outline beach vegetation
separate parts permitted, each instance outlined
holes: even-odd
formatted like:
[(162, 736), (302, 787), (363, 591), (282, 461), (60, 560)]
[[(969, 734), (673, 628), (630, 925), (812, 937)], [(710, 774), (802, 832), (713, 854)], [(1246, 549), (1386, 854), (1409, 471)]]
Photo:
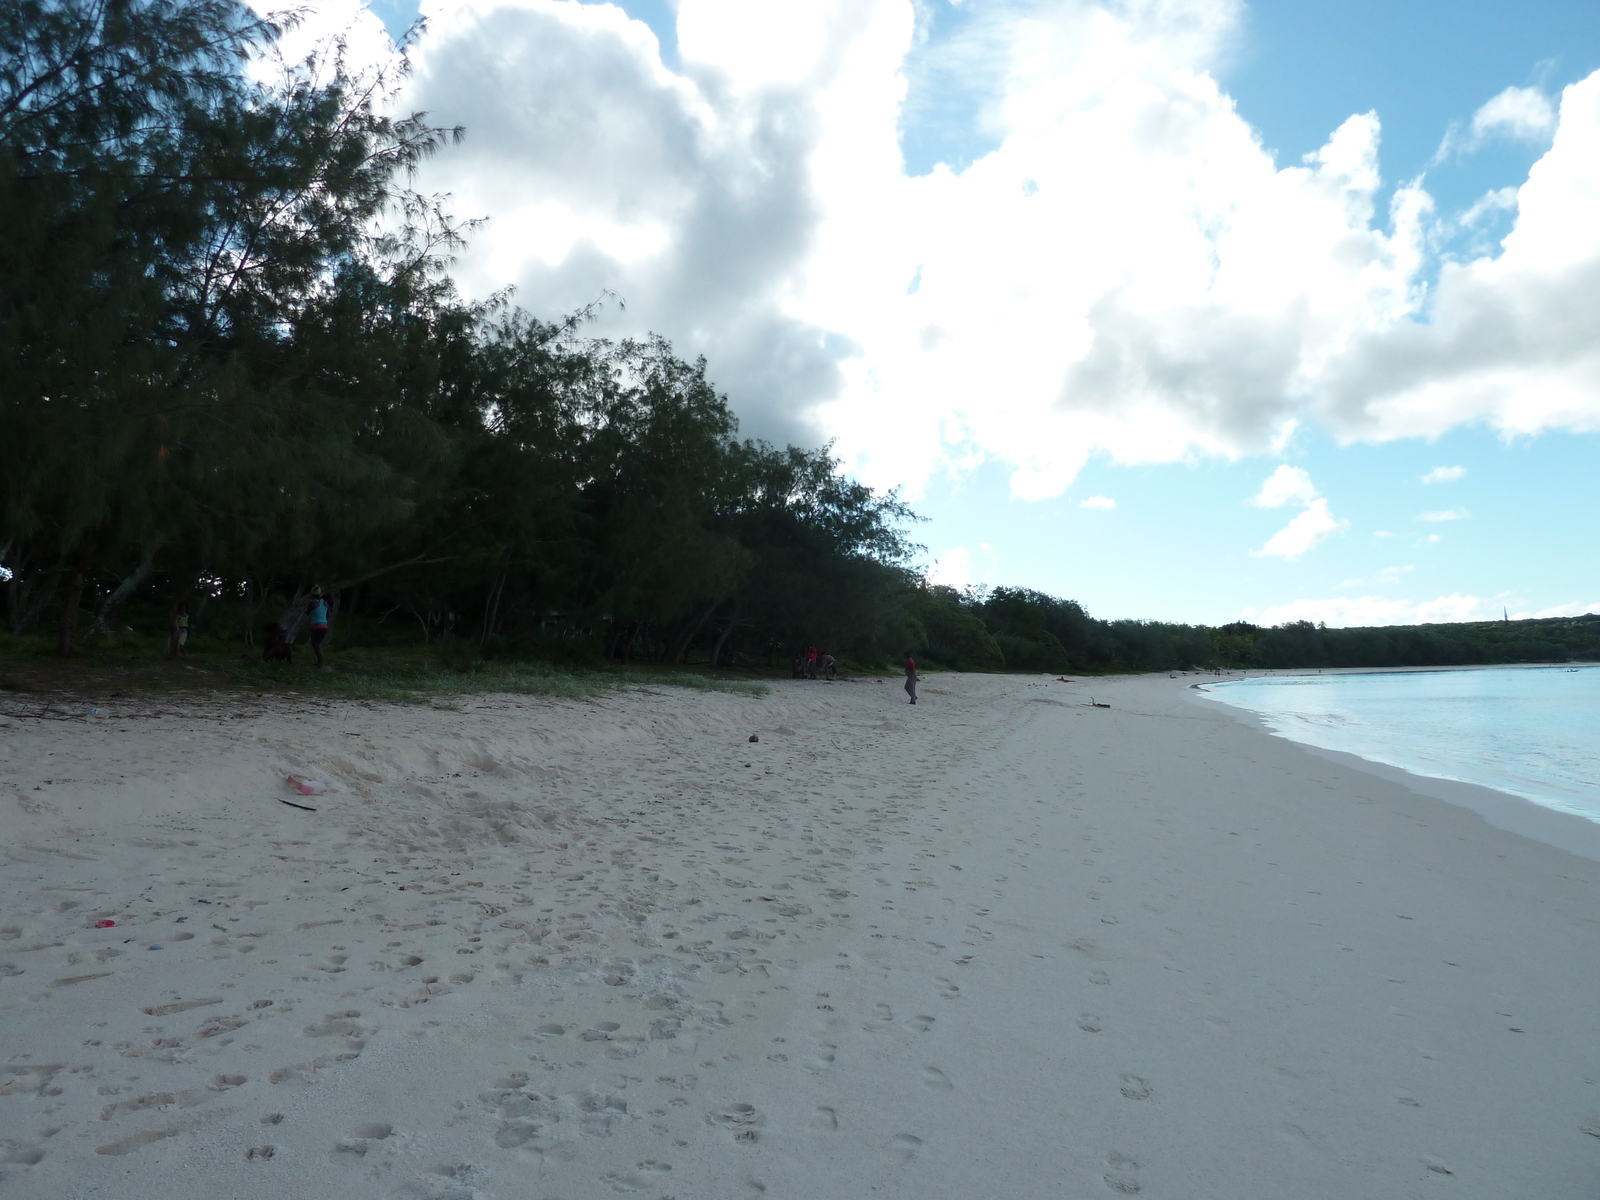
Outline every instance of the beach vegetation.
[[(613, 677), (688, 682), (786, 672), (809, 645), (859, 669), (892, 669), (909, 648), (928, 669), (1108, 672), (1219, 666), (1432, 665), (1593, 657), (1600, 648), (1592, 620), (1361, 631), (1093, 619), (1078, 602), (1019, 587), (960, 591), (930, 584), (916, 567), (915, 515), (900, 497), (855, 482), (831, 451), (747, 439), (703, 359), (686, 361), (661, 337), (610, 341), (585, 334), (612, 295), (561, 318), (519, 311), (505, 294), (470, 302), (458, 296), (448, 270), (473, 228), (413, 186), (415, 168), (464, 134), (393, 108), (407, 63), (356, 71), (336, 42), (295, 63), (279, 54), (281, 26), (237, 0), (18, 0), (0, 7), (0, 229), (0, 581), (5, 591), (5, 655), (183, 660), (242, 686), (297, 685), (370, 696), (586, 688)], [(329, 677), (308, 671), (313, 588), (327, 604)]]

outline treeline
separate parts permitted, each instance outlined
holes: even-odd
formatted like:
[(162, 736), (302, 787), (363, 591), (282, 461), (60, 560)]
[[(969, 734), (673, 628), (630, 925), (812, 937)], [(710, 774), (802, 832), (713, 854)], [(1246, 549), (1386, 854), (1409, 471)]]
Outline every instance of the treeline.
[(933, 588), (918, 603), (929, 652), (942, 662), (965, 669), (1017, 669), (1078, 672), (1226, 668), (1386, 667), (1563, 662), (1600, 659), (1600, 614), (1566, 618), (1388, 627), (1330, 628), (1305, 621), (1262, 627), (1245, 622), (1212, 627), (1129, 620), (1103, 621), (1091, 618), (1078, 603), (1023, 589), (1002, 588), (959, 593), (949, 588)]
[(1538, 660), (1597, 652), (1594, 621), (1377, 630), (1192, 626), (1092, 619), (1078, 603), (1019, 588), (965, 593), (930, 585), (911, 567), (910, 510), (848, 479), (828, 452), (745, 440), (701, 362), (683, 362), (662, 339), (614, 343), (583, 338), (584, 312), (553, 323), (516, 311), (506, 298), (464, 303), (446, 270), (470, 229), (409, 185), (413, 168), (462, 132), (388, 114), (399, 73), (352, 74), (337, 45), (302, 63), (276, 57), (278, 29), (235, 0), (17, 0), (0, 6), (0, 566), (12, 643), (49, 641), (66, 656), (87, 640), (162, 639), (186, 608), (197, 644), (238, 652), (274, 622), (299, 635), (313, 585), (327, 592), (337, 646), (425, 642), (461, 655), (781, 665), (809, 644), (862, 666), (885, 666), (910, 649), (928, 666), (1053, 671), (1161, 670), (1205, 666), (1403, 665)]
[(460, 132), (385, 115), (395, 78), (353, 76), (336, 47), (305, 63), (271, 63), (278, 30), (232, 0), (25, 0), (0, 8), (0, 355), (7, 367), (0, 417), (0, 556), (12, 636), (53, 627), (58, 652), (71, 654), (87, 631), (111, 637), (130, 620), (163, 628), (180, 603), (195, 611), (195, 629), (250, 643), (268, 620), (299, 627), (311, 585), (328, 591), (338, 628), (473, 646), (477, 652), (731, 659), (819, 642), (857, 658), (880, 659), (913, 642), (919, 580), (907, 568), (906, 507), (844, 478), (828, 453), (742, 440), (725, 398), (661, 339), (614, 344), (580, 337), (584, 314), (547, 324), (507, 305), (461, 302), (445, 271), (465, 232), (436, 201), (409, 190), (409, 171)]
[(1600, 659), (1600, 614), (1575, 617), (1408, 626), (1330, 629), (1304, 621), (1263, 628), (1240, 622), (1210, 631), (1215, 660), (1225, 665), (1268, 668), (1422, 666), (1561, 662)]
[(964, 592), (939, 586), (925, 588), (912, 605), (924, 653), (937, 664), (961, 669), (1101, 672), (1188, 669), (1210, 663), (1214, 657), (1206, 627), (1152, 621), (1095, 619), (1077, 602), (1022, 588), (975, 589)]

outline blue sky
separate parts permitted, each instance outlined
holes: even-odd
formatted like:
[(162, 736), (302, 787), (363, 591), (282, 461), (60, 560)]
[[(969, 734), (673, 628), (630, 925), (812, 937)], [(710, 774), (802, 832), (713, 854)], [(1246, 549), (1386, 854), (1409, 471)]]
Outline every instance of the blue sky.
[[(601, 318), (599, 333), (664, 332), (687, 353), (704, 353), (751, 434), (835, 445), (850, 467), (876, 486), (900, 486), (929, 520), (918, 528), (936, 577), (958, 584), (1021, 584), (1080, 599), (1097, 615), (1219, 622), (1241, 617), (1371, 623), (1600, 609), (1600, 562), (1571, 532), (1599, 498), (1600, 318), (1578, 301), (1600, 274), (1600, 6), (1585, 3), (1168, 0), (1165, 4), (949, 0), (628, 0), (619, 8), (538, 0), (430, 0), (408, 102), (468, 127), (468, 145), (431, 163), (424, 180), (491, 222), (457, 273), (469, 294), (515, 285), (519, 303), (544, 314), (570, 310), (612, 287), (629, 301)], [(397, 32), (417, 13), (408, 0), (372, 0), (371, 11)], [(1251, 503), (1275, 476), (1283, 503)]]

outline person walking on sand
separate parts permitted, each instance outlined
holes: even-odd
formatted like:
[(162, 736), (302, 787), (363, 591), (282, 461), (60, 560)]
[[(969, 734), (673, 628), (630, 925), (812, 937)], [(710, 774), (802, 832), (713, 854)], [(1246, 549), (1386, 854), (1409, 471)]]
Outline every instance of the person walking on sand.
[(325, 669), (325, 663), (323, 646), (327, 639), (329, 630), (328, 607), (320, 587), (314, 587), (311, 594), (309, 613), (311, 626), (310, 643), (316, 658), (317, 669)]
[(915, 662), (909, 650), (906, 655), (904, 664), (905, 682), (904, 687), (909, 697), (910, 704), (915, 705), (917, 701), (916, 691), (917, 679), (917, 671)]

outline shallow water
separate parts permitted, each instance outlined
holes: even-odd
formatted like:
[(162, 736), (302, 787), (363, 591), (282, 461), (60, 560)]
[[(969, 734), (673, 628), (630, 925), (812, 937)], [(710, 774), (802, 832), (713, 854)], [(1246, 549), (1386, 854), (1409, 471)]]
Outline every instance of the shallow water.
[(1265, 677), (1207, 685), (1203, 690), (1210, 698), (1257, 713), (1274, 733), (1321, 748), (1341, 751), (1416, 773), (1486, 786), (1600, 823), (1600, 666), (1511, 668)]

